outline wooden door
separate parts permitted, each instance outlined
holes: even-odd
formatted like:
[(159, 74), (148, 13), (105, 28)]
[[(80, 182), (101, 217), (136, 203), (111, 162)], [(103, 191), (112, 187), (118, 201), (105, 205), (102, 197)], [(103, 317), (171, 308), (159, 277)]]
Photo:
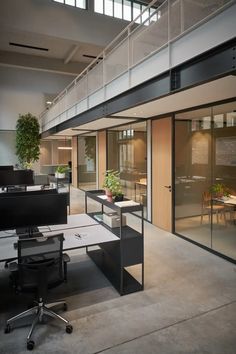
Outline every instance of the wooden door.
[(157, 226), (167, 231), (172, 231), (172, 193), (171, 189), (172, 161), (172, 144), (171, 140), (172, 136), (172, 130), (171, 117), (151, 121), (152, 123), (152, 223)]

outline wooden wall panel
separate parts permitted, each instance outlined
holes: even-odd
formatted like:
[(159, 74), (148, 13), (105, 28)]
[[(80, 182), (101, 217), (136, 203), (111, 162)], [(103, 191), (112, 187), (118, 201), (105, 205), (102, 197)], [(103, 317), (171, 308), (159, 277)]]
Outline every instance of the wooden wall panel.
[(171, 231), (172, 227), (172, 194), (166, 186), (171, 186), (172, 166), (172, 131), (171, 118), (165, 118), (152, 121), (152, 220), (153, 224), (167, 231)]
[(101, 131), (99, 132), (98, 133), (98, 188), (102, 188), (102, 186), (104, 178), (104, 173), (106, 170), (106, 131)]
[(78, 186), (78, 141), (76, 136), (72, 137), (72, 161), (72, 185), (77, 188)]

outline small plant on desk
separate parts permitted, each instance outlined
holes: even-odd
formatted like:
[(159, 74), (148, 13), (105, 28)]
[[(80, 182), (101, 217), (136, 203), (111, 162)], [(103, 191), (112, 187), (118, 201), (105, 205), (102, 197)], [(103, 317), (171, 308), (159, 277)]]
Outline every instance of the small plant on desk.
[(105, 173), (105, 175), (103, 183), (103, 188), (105, 188), (106, 193), (108, 202), (109, 201), (112, 202), (112, 198), (115, 197), (116, 202), (118, 200), (116, 199), (122, 200), (123, 198), (121, 182), (120, 177), (120, 172), (116, 170), (107, 170)]
[(65, 178), (65, 174), (68, 170), (69, 172), (69, 167), (67, 166), (58, 166), (56, 169), (55, 173), (55, 177), (58, 178)]

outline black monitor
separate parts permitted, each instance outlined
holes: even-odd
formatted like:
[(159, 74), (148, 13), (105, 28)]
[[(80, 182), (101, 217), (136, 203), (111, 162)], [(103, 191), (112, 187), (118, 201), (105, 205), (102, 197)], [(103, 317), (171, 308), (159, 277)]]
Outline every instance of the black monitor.
[(0, 230), (7, 230), (21, 228), (28, 228), (29, 230), (34, 227), (51, 225), (58, 224), (67, 224), (67, 198), (66, 194), (50, 194), (46, 193), (36, 194), (27, 193), (24, 195), (18, 195), (2, 197), (0, 199)]
[(49, 189), (44, 189), (32, 191), (18, 191), (12, 190), (14, 191), (8, 190), (8, 192), (4, 192), (0, 193), (0, 198), (16, 196), (33, 195), (51, 194), (57, 194), (58, 192), (56, 188), (47, 188)]
[(34, 180), (33, 171), (31, 170), (0, 170), (0, 186), (2, 187), (7, 186), (26, 185), (32, 185), (34, 184)]
[(0, 171), (11, 170), (13, 171), (13, 165), (0, 165)]

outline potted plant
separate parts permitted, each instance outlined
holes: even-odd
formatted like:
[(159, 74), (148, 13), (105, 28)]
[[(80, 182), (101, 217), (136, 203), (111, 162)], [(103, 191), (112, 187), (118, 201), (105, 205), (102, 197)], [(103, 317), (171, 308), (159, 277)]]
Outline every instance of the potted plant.
[(229, 188), (227, 188), (224, 184), (220, 183), (216, 183), (212, 185), (209, 190), (213, 197), (221, 199), (224, 198), (228, 198), (230, 196), (230, 192)]
[(111, 202), (113, 197), (115, 197), (115, 201), (122, 200), (123, 200), (122, 188), (120, 179), (120, 175), (119, 171), (115, 170), (107, 170), (105, 173), (105, 175), (103, 183), (103, 189), (104, 187), (106, 192), (107, 198), (107, 200)]
[(25, 115), (19, 115), (19, 119), (17, 120), (16, 129), (16, 154), (18, 157), (19, 161), (24, 168), (29, 169), (31, 168), (33, 163), (39, 159), (40, 153), (40, 142), (39, 125), (38, 121), (36, 117), (29, 113)]
[(65, 174), (68, 170), (69, 172), (69, 167), (67, 166), (58, 166), (56, 169), (55, 173), (55, 177), (58, 178), (65, 178)]

